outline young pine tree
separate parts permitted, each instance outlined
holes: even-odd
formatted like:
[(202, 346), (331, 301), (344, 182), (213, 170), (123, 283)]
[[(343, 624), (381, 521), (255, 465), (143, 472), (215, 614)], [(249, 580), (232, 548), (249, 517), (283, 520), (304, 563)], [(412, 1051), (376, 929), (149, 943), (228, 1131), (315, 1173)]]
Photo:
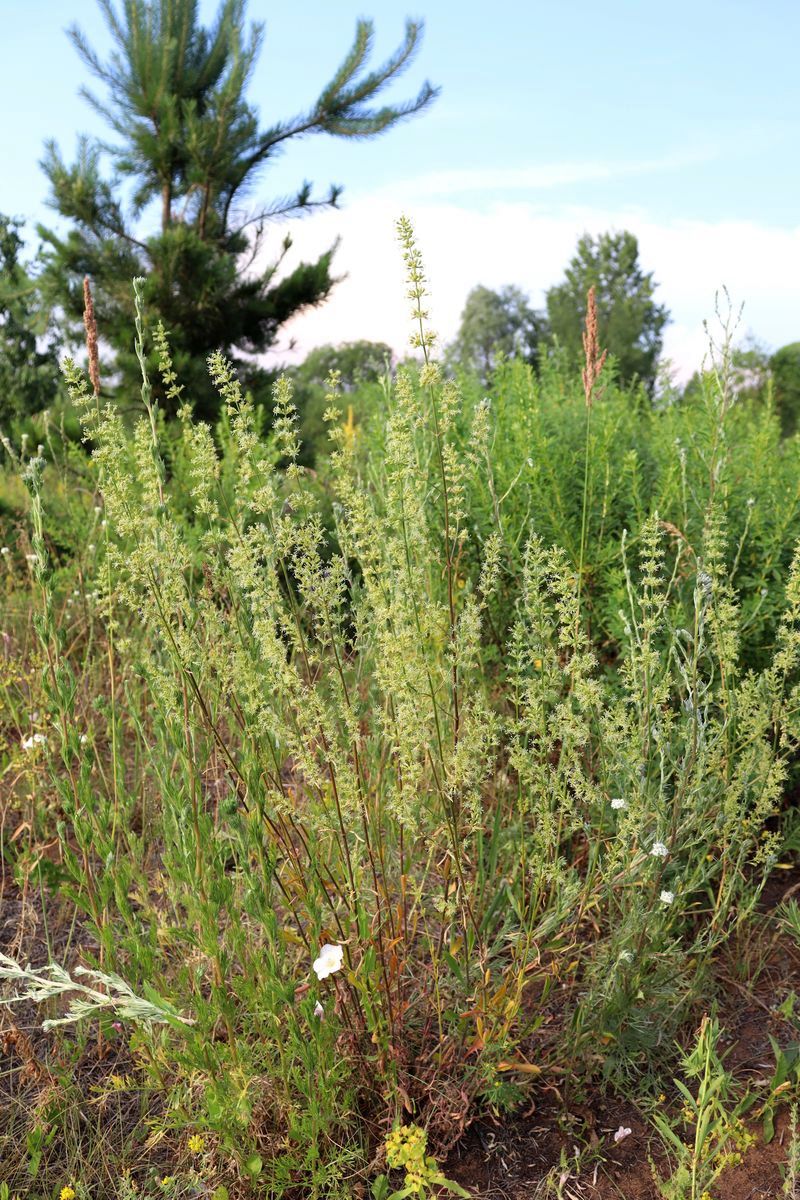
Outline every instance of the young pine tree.
[[(106, 88), (105, 98), (83, 93), (115, 131), (116, 143), (105, 148), (81, 138), (76, 163), (67, 166), (54, 142), (47, 145), (43, 166), (51, 185), (53, 207), (72, 224), (65, 237), (40, 229), (49, 249), (48, 277), (52, 299), (71, 321), (81, 318), (83, 275), (91, 275), (103, 340), (115, 351), (117, 371), (123, 387), (140, 374), (129, 337), (132, 320), (131, 277), (147, 276), (145, 299), (154, 319), (160, 317), (170, 332), (176, 368), (199, 415), (213, 415), (217, 407), (205, 373), (205, 358), (211, 349), (255, 355), (268, 350), (281, 326), (296, 312), (325, 300), (335, 281), (330, 271), (333, 250), (278, 278), (278, 269), (291, 243), (288, 235), (274, 260), (263, 267), (262, 245), (269, 222), (337, 203), (340, 187), (318, 197), (305, 182), (294, 195), (265, 201), (260, 194), (260, 174), (291, 140), (315, 133), (366, 140), (427, 107), (437, 92), (426, 82), (414, 100), (376, 107), (379, 93), (411, 63), (420, 41), (422, 25), (408, 21), (403, 43), (387, 61), (373, 70), (366, 68), (373, 37), (372, 23), (360, 19), (351, 50), (309, 111), (264, 127), (246, 97), (248, 82), (262, 44), (263, 24), (245, 25), (245, 0), (222, 0), (212, 27), (201, 26), (197, 0), (125, 0), (120, 13), (112, 0), (98, 0), (116, 48), (107, 61), (102, 61), (76, 27), (69, 34), (85, 66)], [(258, 369), (239, 359), (240, 374), (251, 385), (258, 377)], [(115, 174), (111, 180), (102, 171), (102, 153), (107, 151)]]

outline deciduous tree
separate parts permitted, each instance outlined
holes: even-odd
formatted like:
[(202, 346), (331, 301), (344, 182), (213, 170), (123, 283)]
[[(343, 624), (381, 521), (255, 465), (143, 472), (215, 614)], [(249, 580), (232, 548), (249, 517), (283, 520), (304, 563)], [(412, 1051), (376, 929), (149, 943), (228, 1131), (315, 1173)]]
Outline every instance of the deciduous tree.
[(576, 252), (566, 271), (565, 280), (548, 291), (546, 301), (551, 333), (577, 363), (582, 355), (582, 333), (586, 312), (587, 295), (591, 286), (595, 288), (600, 343), (615, 360), (620, 381), (627, 385), (635, 379), (640, 380), (651, 395), (656, 379), (656, 365), (662, 346), (664, 328), (669, 319), (668, 309), (654, 300), (656, 286), (652, 273), (645, 273), (640, 266), (637, 238), (629, 232), (605, 233), (595, 239), (587, 234), (579, 240)]
[(511, 285), (496, 290), (480, 285), (472, 289), (467, 298), (456, 337), (449, 349), (448, 357), (451, 363), (476, 372), (486, 385), (500, 357), (520, 357), (533, 364), (537, 363), (545, 331), (545, 318), (530, 306), (528, 298), (521, 288)]
[(784, 433), (790, 435), (796, 433), (800, 422), (800, 342), (795, 342), (784, 346), (775, 352), (770, 361), (775, 403)]

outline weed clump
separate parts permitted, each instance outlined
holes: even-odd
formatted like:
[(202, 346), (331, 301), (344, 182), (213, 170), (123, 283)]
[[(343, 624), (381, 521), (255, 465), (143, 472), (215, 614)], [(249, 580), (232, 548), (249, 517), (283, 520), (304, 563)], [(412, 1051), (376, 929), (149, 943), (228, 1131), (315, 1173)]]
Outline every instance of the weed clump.
[[(800, 554), (795, 552), (755, 666), (747, 649), (760, 604), (752, 594), (779, 564), (787, 529), (751, 543), (754, 513), (732, 544), (730, 510), (733, 405), (723, 371), (706, 393), (697, 441), (661, 466), (640, 460), (588, 313), (578, 476), (546, 458), (553, 432), (541, 385), (509, 368), (498, 378), (499, 402), (473, 404), (434, 362), (422, 260), (408, 221), (399, 224), (421, 367), (398, 371), (376, 447), (343, 422), (337, 378), (330, 378), (326, 414), (332, 448), (322, 490), (300, 463), (298, 423), (288, 380), (275, 384), (273, 429), (267, 436), (225, 356), (212, 353), (207, 368), (225, 410), (221, 438), (194, 416), (173, 370), (166, 331), (149, 331), (138, 282), (136, 323), (143, 415), (131, 423), (68, 361), (65, 374), (89, 444), (104, 523), (80, 584), (95, 597), (77, 629), (59, 604), (48, 540), (43, 464), (28, 464), (37, 642), (39, 725), (14, 752), (25, 794), (38, 797), (14, 851), (19, 877), (43, 878), (34, 847), (55, 836), (58, 887), (88, 931), (91, 976), (100, 987), (84, 1026), (124, 1048), (150, 1147), (187, 1145), (203, 1188), (237, 1182), (257, 1195), (346, 1195), (386, 1140), (387, 1161), (416, 1193), (447, 1184), (436, 1163), (480, 1109), (510, 1110), (533, 1083), (598, 1078), (623, 1086), (648, 1073), (708, 993), (715, 953), (749, 923), (782, 842), (775, 823), (797, 746), (800, 649)], [(147, 355), (152, 337), (164, 386), (181, 406), (176, 429), (167, 430), (152, 398)], [(712, 1181), (716, 1168), (700, 1156), (694, 1178)], [(660, 472), (664, 484), (647, 492), (642, 478)], [(115, 1026), (113, 991), (128, 1004)], [(499, 455), (498, 433), (514, 428)]]

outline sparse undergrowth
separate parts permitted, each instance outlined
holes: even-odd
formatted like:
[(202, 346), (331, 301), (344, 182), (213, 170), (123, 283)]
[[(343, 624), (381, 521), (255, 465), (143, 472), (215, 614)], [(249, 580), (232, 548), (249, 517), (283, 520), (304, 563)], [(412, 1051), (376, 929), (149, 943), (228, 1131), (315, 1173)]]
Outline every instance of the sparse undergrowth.
[[(685, 1104), (656, 1119), (674, 1162), (653, 1168), (670, 1200), (706, 1200), (746, 1137), (745, 1102), (719, 1056), (717, 1023), (703, 1022), (697, 1047), (678, 1053), (719, 985), (719, 956), (752, 938), (762, 888), (796, 835), (780, 817), (797, 752), (800, 595), (795, 444), (744, 420), (732, 392), (725, 344), (691, 413), (642, 416), (612, 384), (588, 319), (583, 387), (564, 401), (560, 433), (542, 396), (557, 386), (501, 370), (497, 404), (471, 403), (434, 363), (422, 265), (409, 225), (400, 222), (421, 369), (397, 374), (381, 425), (361, 434), (340, 412), (336, 378), (329, 382), (330, 464), (312, 478), (302, 469), (289, 383), (276, 384), (274, 430), (266, 437), (228, 362), (214, 353), (208, 367), (226, 413), (218, 437), (183, 404), (163, 328), (149, 330), (136, 283), (143, 415), (132, 423), (68, 362), (65, 375), (93, 455), (72, 510), (87, 513), (91, 531), (65, 555), (49, 533), (52, 470), (39, 452), (19, 462), (30, 497), (30, 538), (1, 563), (8, 595), (23, 596), (3, 643), (2, 884), (19, 926), (0, 963), (8, 984), (7, 1051), (14, 1057), (0, 1152), (9, 1194), (50, 1196), (64, 1187), (83, 1197), (417, 1195), (446, 1183), (440, 1162), (478, 1114), (501, 1115), (554, 1090), (567, 1104), (594, 1085), (633, 1095), (652, 1112), (662, 1089)], [(169, 429), (152, 403), (146, 356), (154, 344), (179, 424)], [(774, 1109), (795, 1088), (795, 1068), (768, 1092)], [(661, 419), (669, 431), (658, 443), (633, 432)]]

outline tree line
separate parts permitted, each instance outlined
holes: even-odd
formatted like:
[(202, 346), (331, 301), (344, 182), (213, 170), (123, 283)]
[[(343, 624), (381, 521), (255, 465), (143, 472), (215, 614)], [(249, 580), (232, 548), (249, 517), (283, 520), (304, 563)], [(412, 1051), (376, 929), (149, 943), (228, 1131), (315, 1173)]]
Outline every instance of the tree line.
[[(217, 401), (204, 369), (207, 352), (218, 348), (234, 360), (244, 384), (259, 398), (267, 396), (271, 377), (260, 360), (292, 316), (325, 302), (336, 284), (334, 244), (316, 260), (283, 270), (292, 237), (287, 233), (266, 262), (268, 234), (274, 223), (338, 204), (342, 188), (335, 184), (320, 193), (306, 180), (290, 195), (261, 200), (263, 173), (291, 143), (317, 135), (367, 142), (428, 109), (438, 92), (428, 81), (408, 100), (387, 104), (380, 94), (412, 64), (421, 42), (422, 23), (407, 20), (403, 41), (383, 63), (370, 67), (375, 29), (370, 21), (359, 19), (350, 50), (307, 110), (264, 124), (246, 94), (264, 39), (264, 25), (246, 21), (246, 0), (223, 0), (211, 25), (201, 24), (197, 0), (155, 0), (116, 7), (113, 0), (97, 0), (114, 45), (103, 60), (78, 27), (68, 34), (87, 72), (102, 86), (100, 95), (83, 88), (83, 95), (109, 125), (114, 140), (107, 144), (80, 137), (76, 159), (68, 163), (56, 143), (47, 143), (42, 163), (61, 230), (37, 226), (41, 246), (33, 262), (25, 262), (21, 222), (0, 215), (0, 420), (47, 408), (58, 388), (58, 352), (81, 335), (84, 275), (91, 278), (106, 357), (106, 384), (130, 394), (139, 386), (139, 366), (133, 351), (131, 278), (142, 275), (148, 312), (169, 331), (175, 367), (199, 416), (214, 419)], [(653, 273), (642, 270), (636, 237), (625, 231), (581, 238), (562, 282), (547, 290), (544, 311), (535, 310), (520, 287), (476, 288), (468, 296), (457, 335), (445, 356), (449, 367), (470, 369), (487, 382), (501, 356), (517, 355), (536, 366), (554, 347), (570, 361), (579, 361), (587, 291), (595, 288), (600, 340), (613, 357), (622, 384), (638, 383), (652, 397), (669, 311), (656, 300)], [(354, 378), (383, 358), (388, 347), (358, 344), (341, 352), (346, 376)], [(785, 347), (775, 357), (774, 374), (785, 394), (797, 372), (797, 347)], [(309, 356), (308, 377), (332, 356), (328, 350)]]
[(629, 231), (581, 236), (575, 253), (567, 268), (564, 280), (546, 291), (545, 311), (535, 311), (521, 288), (509, 285), (496, 291), (480, 285), (469, 293), (461, 318), (459, 330), (447, 354), (451, 364), (474, 371), (487, 383), (501, 357), (521, 357), (536, 367), (548, 347), (560, 349), (569, 361), (576, 364), (583, 356), (582, 340), (588, 291), (594, 287), (600, 341), (614, 358), (618, 379), (627, 386), (639, 381), (650, 395), (655, 387), (657, 364), (663, 343), (663, 331), (670, 318), (667, 308), (656, 301), (653, 274), (641, 270), (637, 238)]

